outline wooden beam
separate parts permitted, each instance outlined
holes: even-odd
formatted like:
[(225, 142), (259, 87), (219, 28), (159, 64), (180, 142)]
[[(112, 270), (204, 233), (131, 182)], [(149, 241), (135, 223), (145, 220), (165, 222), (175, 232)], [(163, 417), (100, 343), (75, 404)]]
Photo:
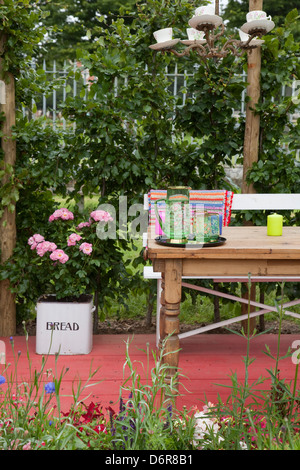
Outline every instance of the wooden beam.
[[(12, 128), (15, 124), (15, 81), (13, 76), (9, 72), (0, 78), (4, 81), (5, 91), (1, 97), (0, 110), (5, 116), (5, 120), (2, 127), (3, 136), (1, 140), (3, 155), (4, 168), (9, 165), (14, 167), (16, 159), (16, 143), (12, 136)], [(8, 280), (0, 281), (0, 336), (11, 336), (15, 334), (16, 328), (16, 313), (15, 296), (11, 292), (9, 288), (10, 284)], [(15, 211), (12, 212), (6, 207), (0, 221), (0, 263), (2, 264), (8, 260), (12, 255), (16, 242), (16, 230)], [(7, 182), (8, 177), (4, 176), (1, 182), (2, 185)], [(2, 69), (0, 61), (0, 72)]]
[[(255, 191), (252, 184), (248, 185), (246, 181), (247, 172), (252, 167), (253, 163), (258, 161), (259, 138), (260, 128), (260, 116), (254, 113), (253, 109), (258, 102), (260, 97), (260, 84), (261, 62), (261, 47), (256, 47), (258, 48), (248, 51), (248, 72), (247, 79), (248, 85), (247, 90), (247, 94), (250, 99), (246, 106), (246, 118), (244, 140), (243, 176), (242, 189), (242, 193), (254, 193)], [(258, 10), (262, 10), (263, 6), (263, 0), (249, 0), (249, 11)]]
[[(248, 69), (247, 81), (248, 85), (247, 90), (247, 94), (250, 99), (246, 106), (246, 116), (244, 140), (243, 174), (242, 187), (242, 193), (256, 193), (253, 185), (246, 182), (247, 173), (254, 163), (258, 161), (260, 126), (260, 116), (253, 111), (253, 109), (258, 102), (260, 97), (260, 85), (261, 63), (261, 46), (247, 52), (247, 71)], [(263, 10), (263, 0), (249, 0), (249, 11), (259, 10)], [(250, 294), (251, 300), (255, 300), (255, 284), (253, 284)], [(256, 319), (255, 318), (251, 320), (250, 327), (251, 333), (255, 326)], [(242, 327), (246, 328), (245, 323)], [(243, 310), (245, 307), (241, 306)]]
[[(246, 284), (242, 284), (242, 298), (249, 300), (249, 295), (251, 301), (256, 301), (256, 284), (252, 282), (251, 287), (249, 292), (248, 283), (244, 283)], [(242, 321), (241, 324), (244, 331), (247, 334), (253, 335), (254, 331), (256, 327), (257, 319), (256, 317), (250, 317), (247, 319)], [(248, 314), (254, 312), (255, 312), (256, 308), (251, 305), (246, 304), (242, 303), (241, 306), (241, 315), (250, 315)], [(249, 332), (248, 330), (249, 327)], [(249, 312), (248, 311), (249, 308)]]

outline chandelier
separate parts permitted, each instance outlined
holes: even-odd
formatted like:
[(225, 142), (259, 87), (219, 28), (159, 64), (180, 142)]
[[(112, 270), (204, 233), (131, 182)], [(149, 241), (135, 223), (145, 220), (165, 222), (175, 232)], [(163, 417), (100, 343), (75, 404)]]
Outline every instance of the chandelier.
[[(270, 16), (267, 16), (266, 12), (259, 10), (250, 11), (246, 16), (246, 21), (239, 30), (240, 40), (232, 38), (225, 39), (225, 41), (218, 41), (225, 35), (225, 26), (222, 18), (219, 14), (219, 0), (215, 0), (215, 7), (211, 6), (206, 6), (200, 7), (195, 10), (195, 14), (188, 22), (190, 28), (187, 29), (188, 39), (184, 40), (172, 38), (172, 28), (164, 28), (153, 33), (157, 43), (149, 46), (152, 50), (164, 52), (170, 52), (180, 57), (189, 55), (191, 51), (196, 51), (201, 59), (212, 58), (223, 58), (230, 54), (237, 56), (243, 55), (247, 51), (259, 47), (264, 41), (260, 38), (273, 29), (275, 25)], [(187, 46), (182, 50), (177, 50), (173, 48), (178, 44)]]

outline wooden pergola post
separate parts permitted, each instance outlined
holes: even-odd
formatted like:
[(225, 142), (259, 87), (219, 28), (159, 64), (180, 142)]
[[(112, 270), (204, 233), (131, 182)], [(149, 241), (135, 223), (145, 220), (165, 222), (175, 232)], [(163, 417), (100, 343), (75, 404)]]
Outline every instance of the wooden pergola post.
[[(12, 136), (12, 128), (15, 124), (15, 81), (13, 75), (9, 73), (2, 74), (2, 61), (0, 58), (0, 78), (1, 82), (0, 105), (0, 111), (4, 113), (5, 119), (2, 128), (3, 136), (1, 140), (1, 144), (3, 155), (4, 169), (9, 165), (14, 167), (16, 159), (16, 143)], [(10, 284), (8, 280), (0, 281), (0, 336), (10, 336), (15, 334), (16, 328), (16, 313), (15, 296), (11, 292), (9, 288)], [(15, 211), (11, 212), (6, 206), (0, 222), (0, 263), (2, 264), (8, 260), (13, 253), (16, 241), (16, 230)], [(0, 52), (2, 56), (5, 45), (6, 38), (2, 36), (0, 39)], [(8, 181), (8, 176), (4, 176), (1, 182), (2, 186)]]
[[(260, 116), (255, 113), (253, 109), (258, 102), (260, 97), (260, 85), (261, 63), (261, 48), (260, 46), (247, 52), (247, 81), (248, 85), (247, 90), (247, 94), (250, 99), (246, 106), (246, 116), (244, 140), (243, 167), (242, 193), (256, 193), (252, 184), (247, 184), (246, 179), (247, 173), (254, 163), (258, 161), (260, 126)], [(263, 0), (249, 0), (249, 11), (258, 10), (263, 10)], [(250, 296), (251, 300), (255, 300), (256, 294), (255, 283), (251, 287)], [(252, 333), (256, 324), (256, 318), (251, 318), (249, 328)], [(246, 304), (242, 304), (242, 314), (248, 314), (248, 307)], [(245, 331), (247, 331), (249, 322), (245, 321), (241, 323)], [(248, 298), (248, 288), (245, 297)], [(253, 312), (253, 308), (249, 310)]]
[[(248, 59), (247, 68), (247, 81), (248, 85), (247, 90), (247, 94), (250, 99), (246, 106), (246, 117), (244, 141), (243, 168), (243, 172), (242, 193), (254, 193), (255, 191), (252, 184), (248, 185), (246, 182), (246, 177), (248, 170), (252, 167), (253, 163), (258, 161), (259, 138), (260, 126), (260, 116), (254, 113), (253, 109), (258, 102), (260, 97), (260, 84), (261, 62), (261, 47), (259, 46), (247, 52)], [(263, 0), (249, 0), (249, 11), (258, 10), (263, 10)]]

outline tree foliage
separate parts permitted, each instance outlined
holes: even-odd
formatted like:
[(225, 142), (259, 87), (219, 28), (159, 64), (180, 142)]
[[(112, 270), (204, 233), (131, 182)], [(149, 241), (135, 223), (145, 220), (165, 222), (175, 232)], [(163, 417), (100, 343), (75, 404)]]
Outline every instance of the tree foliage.
[(0, 4), (0, 28), (1, 48), (0, 52), (1, 56), (1, 68), (2, 74), (8, 71), (13, 74), (15, 78), (19, 76), (20, 72), (30, 57), (35, 54), (39, 44), (43, 37), (46, 31), (41, 24), (42, 19), (46, 16), (39, 8), (34, 0), (6, 0)]
[(121, 15), (126, 19), (126, 14), (127, 10), (132, 10), (135, 6), (135, 0), (88, 0), (77, 2), (73, 0), (40, 0), (37, 2), (40, 7), (47, 15), (43, 22), (47, 29), (48, 34), (44, 41), (43, 56), (47, 55), (48, 60), (55, 59), (59, 61), (68, 60), (74, 60), (76, 57), (76, 49), (84, 46), (87, 50), (91, 51), (96, 48), (96, 41), (98, 34), (99, 21), (103, 16), (110, 22), (117, 17)]
[[(169, 83), (165, 75), (165, 68), (172, 60), (171, 56), (154, 53), (149, 47), (153, 40), (153, 32), (167, 25), (173, 26), (176, 34), (182, 34), (195, 6), (190, 2), (152, 1), (138, 5), (138, 12), (131, 13), (132, 23), (127, 26), (121, 18), (108, 26), (105, 20), (96, 51), (92, 53), (81, 51), (80, 58), (84, 67), (88, 68), (91, 76), (95, 78), (90, 87), (88, 95), (68, 99), (64, 112), (65, 117), (76, 122), (76, 133), (72, 139), (73, 155), (75, 159), (81, 158), (81, 165), (76, 177), (76, 191), (80, 186), (86, 194), (97, 191), (104, 197), (121, 192), (142, 198), (142, 194), (151, 188), (169, 184), (183, 184), (195, 187), (214, 187), (225, 184), (223, 163), (231, 163), (231, 158), (241, 147), (238, 137), (231, 143), (223, 140), (224, 128), (231, 136), (237, 123), (231, 111), (239, 102), (244, 84), (234, 76), (237, 69), (233, 59), (224, 60), (222, 72), (219, 65), (200, 65), (198, 71), (189, 86), (196, 99), (183, 108), (176, 118), (174, 112), (176, 100), (169, 91)], [(195, 56), (188, 59), (184, 66), (194, 69)], [(192, 142), (187, 138), (189, 134), (198, 139)], [(216, 171), (211, 171), (212, 166), (217, 167)]]

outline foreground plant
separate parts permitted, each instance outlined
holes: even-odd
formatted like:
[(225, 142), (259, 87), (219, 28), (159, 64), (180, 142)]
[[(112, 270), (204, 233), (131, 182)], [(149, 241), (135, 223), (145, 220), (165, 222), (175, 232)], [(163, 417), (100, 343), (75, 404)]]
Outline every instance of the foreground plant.
[[(196, 428), (200, 426), (203, 432), (198, 434), (198, 448), (232, 450), (299, 449), (300, 437), (300, 396), (297, 385), (299, 363), (296, 364), (294, 380), (288, 383), (280, 377), (279, 361), (292, 356), (290, 349), (284, 356), (280, 356), (280, 342), (282, 321), (284, 313), (283, 306), (276, 303), (279, 321), (279, 328), (276, 354), (273, 355), (267, 345), (265, 354), (274, 360), (275, 365), (274, 369), (267, 370), (271, 380), (271, 386), (263, 390), (262, 386), (268, 378), (262, 377), (251, 384), (249, 380), (249, 369), (254, 360), (250, 355), (250, 341), (259, 335), (254, 331), (250, 337), (250, 300), (248, 306), (248, 328), (246, 333), (242, 330), (241, 334), (230, 329), (232, 333), (242, 335), (247, 341), (246, 355), (243, 359), (245, 366), (245, 379), (240, 383), (236, 374), (231, 374), (230, 394), (225, 404), (219, 396), (218, 404), (209, 404), (202, 412), (196, 411)], [(249, 293), (251, 288), (251, 280), (249, 276)], [(281, 298), (283, 299), (283, 284), (282, 286)]]
[[(144, 380), (140, 375), (131, 360), (129, 354), (129, 341), (126, 345), (126, 361), (124, 365), (124, 374), (127, 366), (129, 373), (121, 388), (119, 413), (116, 413), (110, 408), (110, 419), (111, 431), (113, 438), (112, 443), (114, 449), (131, 450), (149, 450), (153, 449), (160, 450), (188, 450), (193, 448), (194, 419), (188, 414), (187, 410), (180, 411), (176, 409), (175, 402), (178, 392), (178, 385), (181, 374), (176, 370), (170, 380), (166, 380), (170, 369), (169, 365), (164, 363), (164, 343), (158, 355), (153, 351), (154, 367), (149, 371), (149, 352), (147, 348), (147, 367)], [(122, 399), (125, 393), (127, 399)]]
[[(17, 367), (20, 353), (14, 354), (14, 370), (9, 363), (0, 370), (0, 449), (51, 450), (95, 449), (100, 450), (211, 450), (284, 450), (291, 449), (300, 450), (300, 398), (297, 386), (298, 362), (296, 364), (294, 381), (288, 383), (280, 377), (279, 361), (290, 356), (290, 351), (280, 358), (279, 349), (283, 309), (281, 304), (279, 311), (279, 328), (277, 354), (273, 356), (267, 347), (265, 353), (275, 361), (275, 369), (268, 371), (271, 378), (271, 387), (260, 389), (266, 378), (261, 378), (251, 384), (249, 380), (249, 368), (253, 361), (249, 353), (249, 343), (256, 334), (240, 333), (247, 339), (247, 353), (244, 359), (246, 373), (244, 381), (239, 382), (236, 374), (232, 374), (229, 398), (225, 403), (219, 398), (217, 404), (207, 403), (201, 411), (196, 408), (181, 411), (176, 409), (176, 400), (181, 373), (177, 369), (169, 380), (170, 365), (164, 363), (164, 343), (158, 353), (153, 352), (154, 366), (150, 371), (149, 350), (147, 345), (145, 365), (131, 362), (129, 351), (130, 341), (126, 342), (126, 359), (124, 365), (124, 380), (120, 389), (119, 410), (111, 408), (103, 409), (99, 403), (86, 404), (80, 400), (81, 393), (92, 385), (91, 380), (97, 372), (91, 370), (86, 383), (73, 388), (73, 404), (68, 412), (62, 412), (60, 402), (60, 387), (68, 368), (58, 374), (56, 365), (58, 358), (57, 354), (54, 371), (46, 368), (47, 356), (43, 360), (39, 371), (32, 371), (28, 348), (29, 378), (27, 382), (19, 380)], [(138, 372), (141, 366), (143, 371), (143, 376)], [(11, 344), (14, 352), (14, 342), (11, 338)]]
[[(32, 370), (32, 366), (28, 348), (28, 336), (25, 330), (26, 337), (28, 366), (28, 378), (25, 382), (18, 376), (18, 363), (21, 352), (15, 353), (13, 337), (10, 339), (14, 360), (14, 364), (6, 364), (0, 374), (0, 449), (17, 450), (17, 449), (36, 450), (45, 448), (53, 450), (88, 448), (95, 435), (97, 439), (102, 432), (105, 441), (105, 429), (101, 425), (104, 417), (98, 413), (98, 409), (92, 408), (84, 410), (84, 405), (81, 401), (82, 394), (89, 387), (97, 383), (90, 383), (99, 369), (90, 370), (89, 377), (83, 385), (80, 380), (77, 387), (73, 386), (73, 402), (70, 412), (65, 414), (61, 409), (61, 383), (68, 372), (68, 368), (63, 368), (59, 375), (57, 367), (58, 354), (55, 358), (55, 370), (47, 369), (47, 362), (48, 356), (43, 356), (40, 370)], [(97, 444), (101, 446), (99, 438)]]
[(193, 449), (192, 439), (194, 431), (194, 422), (185, 410), (181, 412), (177, 411), (174, 405), (179, 375), (177, 371), (169, 384), (165, 381), (168, 368), (163, 362), (164, 354), (154, 355), (155, 365), (151, 372), (151, 380), (149, 381), (149, 354), (147, 350), (147, 384), (142, 384), (143, 380), (134, 367), (129, 356), (129, 341), (127, 344), (124, 371), (129, 367), (129, 374), (121, 387), (121, 395), (126, 393), (128, 397), (127, 402), (120, 398), (120, 410), (116, 413), (111, 407), (103, 410), (100, 404), (92, 402), (88, 405), (81, 401), (81, 395), (87, 388), (96, 384), (90, 383), (97, 371), (91, 370), (87, 381), (84, 385), (79, 379), (79, 386), (73, 388), (73, 404), (68, 412), (61, 411), (61, 384), (69, 370), (64, 368), (58, 375), (57, 364), (60, 355), (55, 356), (55, 369), (47, 369), (47, 355), (42, 358), (42, 363), (39, 371), (32, 369), (28, 346), (28, 336), (25, 329), (29, 373), (27, 381), (20, 380), (18, 373), (18, 364), (21, 353), (15, 353), (13, 337), (10, 341), (13, 352), (14, 363), (5, 365), (0, 372), (0, 449), (21, 450), (64, 450), (87, 449), (112, 450), (119, 449), (144, 449)]

